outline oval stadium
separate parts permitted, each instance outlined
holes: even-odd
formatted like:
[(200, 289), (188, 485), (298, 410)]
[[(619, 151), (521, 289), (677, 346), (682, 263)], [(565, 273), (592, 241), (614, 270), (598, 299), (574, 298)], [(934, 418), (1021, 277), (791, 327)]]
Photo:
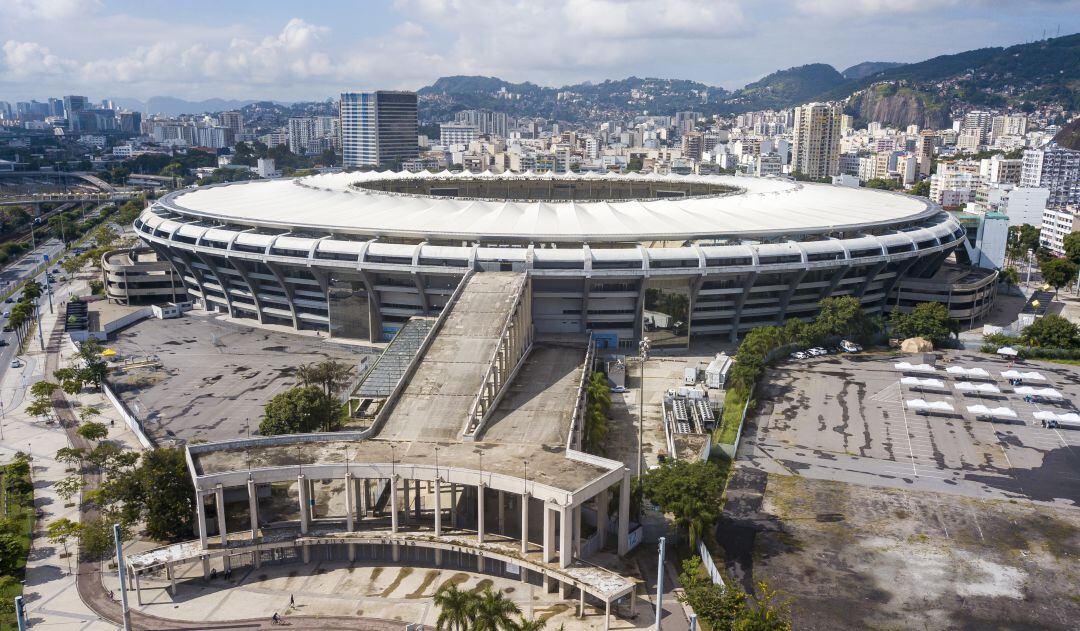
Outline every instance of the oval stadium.
[(947, 257), (966, 237), (959, 221), (926, 199), (875, 190), (740, 176), (492, 174), (443, 173), (358, 172), (223, 185), (177, 191), (158, 200), (135, 222), (141, 237), (179, 270), (188, 292), (208, 308), (257, 323), (278, 325), (351, 339), (381, 341), (389, 339), (413, 316), (438, 313), (468, 270), (528, 273), (532, 286), (532, 317), (537, 333), (590, 333), (599, 347), (634, 347), (642, 335), (652, 338), (654, 347), (687, 344), (690, 336), (721, 336), (733, 341), (752, 328), (813, 316), (822, 297), (856, 295), (869, 313), (881, 312), (929, 300), (946, 301), (954, 318), (973, 321), (988, 309), (993, 298), (992, 274), (976, 279), (941, 273)]

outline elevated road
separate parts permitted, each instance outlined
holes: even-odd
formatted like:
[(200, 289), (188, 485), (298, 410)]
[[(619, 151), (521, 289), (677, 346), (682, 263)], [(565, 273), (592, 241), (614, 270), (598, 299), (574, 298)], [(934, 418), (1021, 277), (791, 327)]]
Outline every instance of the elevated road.
[(130, 192), (113, 191), (106, 193), (49, 193), (26, 195), (0, 196), (0, 205), (22, 205), (48, 203), (79, 203), (83, 202), (96, 203), (112, 201), (127, 201), (135, 195)]

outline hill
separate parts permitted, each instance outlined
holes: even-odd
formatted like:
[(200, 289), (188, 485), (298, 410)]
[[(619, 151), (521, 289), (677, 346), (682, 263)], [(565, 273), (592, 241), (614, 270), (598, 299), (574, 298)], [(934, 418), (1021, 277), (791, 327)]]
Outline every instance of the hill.
[(828, 64), (809, 64), (775, 72), (734, 92), (725, 102), (735, 110), (742, 109), (746, 110), (770, 108), (785, 108), (815, 100), (814, 97), (845, 83), (845, 77)]
[(895, 62), (871, 62), (867, 61), (854, 65), (840, 72), (846, 79), (855, 80), (859, 80), (879, 72), (904, 65), (903, 63)]
[(1075, 150), (1080, 150), (1080, 117), (1072, 121), (1063, 127), (1059, 133), (1054, 137), (1054, 141), (1061, 146)]

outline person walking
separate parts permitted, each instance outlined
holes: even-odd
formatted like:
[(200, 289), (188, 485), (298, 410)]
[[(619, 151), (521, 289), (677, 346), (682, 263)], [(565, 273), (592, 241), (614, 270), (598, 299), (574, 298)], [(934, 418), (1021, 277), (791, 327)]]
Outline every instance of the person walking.
[(291, 594), (290, 597), (290, 607), (294, 607), (295, 605), (294, 595)]

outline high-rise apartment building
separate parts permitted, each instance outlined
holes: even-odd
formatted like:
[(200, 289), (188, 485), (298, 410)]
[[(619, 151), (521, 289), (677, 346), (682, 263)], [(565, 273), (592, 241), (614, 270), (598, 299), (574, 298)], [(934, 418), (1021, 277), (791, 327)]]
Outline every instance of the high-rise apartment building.
[(924, 176), (929, 176), (931, 172), (935, 151), (935, 147), (939, 145), (940, 138), (933, 130), (923, 130), (919, 134), (916, 144), (916, 158), (920, 175)]
[(467, 145), (478, 138), (480, 132), (476, 125), (461, 123), (442, 123), (440, 126), (440, 144), (449, 146), (452, 145)]
[(417, 110), (416, 92), (394, 91), (373, 91), (375, 92), (342, 93), (339, 110), (343, 163), (344, 167), (390, 167), (401, 161), (418, 157)]
[(237, 111), (227, 111), (221, 113), (219, 117), (221, 126), (228, 129), (232, 130), (234, 136), (237, 136), (244, 132), (244, 124), (242, 114)]
[(703, 134), (697, 131), (691, 131), (684, 134), (682, 138), (682, 153), (684, 157), (699, 161), (702, 159), (702, 154), (704, 149)]
[(792, 159), (792, 171), (814, 178), (824, 178), (837, 174), (839, 161), (842, 111), (839, 105), (823, 103), (813, 103), (795, 108)]
[(315, 136), (316, 138), (314, 120), (310, 118), (293, 117), (288, 120), (287, 126), (288, 142), (289, 150), (293, 153), (299, 155), (303, 155), (307, 153)]
[(80, 131), (81, 128), (78, 113), (83, 111), (89, 109), (89, 99), (84, 96), (68, 95), (63, 97), (64, 114), (67, 119), (67, 130), (74, 132)]
[(991, 136), (994, 138), (1011, 135), (1016, 136), (1023, 136), (1027, 131), (1027, 116), (1019, 115), (1013, 116), (1005, 115), (993, 117), (991, 124)]
[(1062, 209), (1068, 206), (1080, 206), (1080, 151), (1071, 150), (1052, 143), (1041, 149), (1029, 149), (1024, 152), (1020, 180), (1020, 187), (1043, 187), (1050, 191), (1047, 208)]
[(475, 126), (481, 135), (499, 136), (503, 138), (507, 137), (508, 127), (508, 119), (506, 114), (502, 112), (495, 112), (488, 110), (465, 110), (458, 112), (455, 116), (455, 122)]

